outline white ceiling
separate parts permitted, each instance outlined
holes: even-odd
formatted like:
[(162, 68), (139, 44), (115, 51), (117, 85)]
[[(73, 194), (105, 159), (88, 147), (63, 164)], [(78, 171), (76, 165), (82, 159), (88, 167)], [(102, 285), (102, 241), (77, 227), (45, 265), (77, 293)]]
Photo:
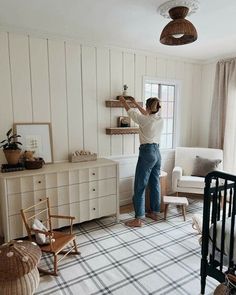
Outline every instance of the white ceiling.
[(232, 56), (236, 51), (236, 0), (200, 0), (200, 9), (188, 18), (193, 23), (197, 29), (199, 37), (197, 41), (191, 44), (171, 47), (160, 44), (159, 39), (161, 31), (168, 21), (157, 13), (157, 7), (167, 1), (163, 0), (0, 0), (0, 26), (14, 29), (59, 35), (86, 41), (95, 42), (105, 45), (148, 50), (160, 54), (184, 57), (203, 60), (212, 59), (220, 57)]

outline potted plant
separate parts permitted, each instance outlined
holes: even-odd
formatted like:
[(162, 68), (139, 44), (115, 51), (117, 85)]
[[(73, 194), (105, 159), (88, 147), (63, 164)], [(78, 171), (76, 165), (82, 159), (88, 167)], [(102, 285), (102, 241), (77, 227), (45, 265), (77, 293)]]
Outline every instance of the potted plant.
[(19, 145), (23, 145), (18, 141), (17, 142), (17, 138), (21, 137), (20, 135), (14, 134), (12, 128), (6, 133), (6, 136), (7, 138), (0, 142), (0, 148), (3, 148), (3, 151), (5, 155), (6, 159), (8, 163), (13, 165), (18, 163), (19, 161), (20, 156), (21, 152), (21, 147), (20, 149)]

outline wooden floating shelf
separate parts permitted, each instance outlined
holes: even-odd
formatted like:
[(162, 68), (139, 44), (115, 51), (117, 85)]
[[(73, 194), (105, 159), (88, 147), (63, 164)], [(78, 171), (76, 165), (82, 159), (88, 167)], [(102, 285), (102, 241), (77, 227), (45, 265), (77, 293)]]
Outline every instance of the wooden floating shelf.
[[(105, 100), (106, 106), (107, 107), (123, 107), (123, 104), (118, 100), (107, 100), (106, 102)], [(136, 107), (133, 102), (127, 100), (128, 105), (133, 108), (135, 108)], [(139, 102), (137, 103), (141, 106), (143, 106), (143, 102)]]
[(118, 127), (114, 128), (106, 128), (106, 134), (110, 135), (114, 135), (131, 134), (138, 134), (139, 132), (139, 128), (137, 127)]

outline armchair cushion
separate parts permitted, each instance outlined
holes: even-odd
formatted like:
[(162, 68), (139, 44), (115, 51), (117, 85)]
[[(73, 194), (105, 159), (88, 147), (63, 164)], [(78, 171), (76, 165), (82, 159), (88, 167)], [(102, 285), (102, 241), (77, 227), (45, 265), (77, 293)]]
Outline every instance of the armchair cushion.
[(203, 158), (197, 155), (194, 161), (194, 165), (193, 170), (191, 175), (194, 176), (196, 176), (205, 177), (208, 173), (217, 169), (219, 164), (223, 161), (219, 159), (211, 159)]
[(178, 182), (178, 187), (187, 188), (193, 188), (204, 189), (205, 184), (205, 180), (204, 177), (188, 176), (182, 176), (180, 180)]

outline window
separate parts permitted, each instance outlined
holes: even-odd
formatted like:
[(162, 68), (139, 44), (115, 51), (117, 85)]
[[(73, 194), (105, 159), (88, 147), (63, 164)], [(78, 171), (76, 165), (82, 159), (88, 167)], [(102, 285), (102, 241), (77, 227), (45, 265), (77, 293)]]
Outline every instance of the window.
[(177, 83), (171, 83), (162, 81), (146, 79), (144, 83), (144, 95), (146, 101), (150, 97), (156, 97), (160, 98), (161, 102), (161, 108), (160, 112), (162, 117), (164, 120), (164, 127), (161, 139), (160, 148), (167, 149), (174, 148), (175, 142), (175, 111), (177, 87)]

